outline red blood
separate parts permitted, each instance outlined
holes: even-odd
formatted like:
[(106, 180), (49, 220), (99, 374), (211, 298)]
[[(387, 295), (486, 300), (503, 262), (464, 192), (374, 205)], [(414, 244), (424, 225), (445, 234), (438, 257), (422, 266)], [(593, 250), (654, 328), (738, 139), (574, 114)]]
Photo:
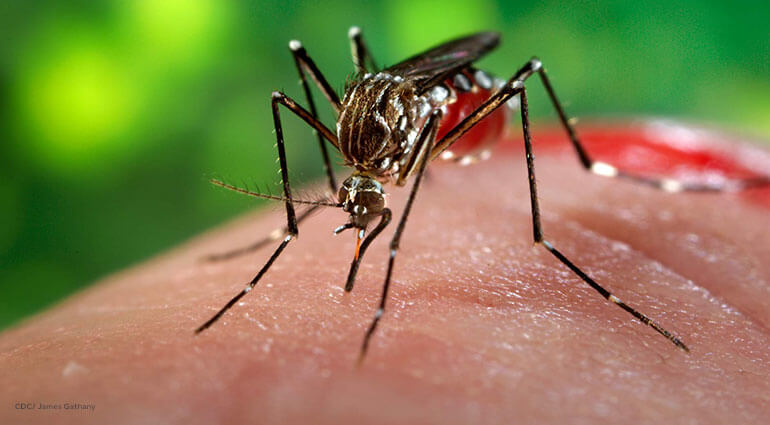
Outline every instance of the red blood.
[[(499, 140), (505, 131), (509, 109), (503, 106), (480, 122), (453, 144), (449, 150), (457, 157), (477, 153)], [(441, 139), (447, 132), (458, 124), (492, 95), (490, 91), (476, 87), (477, 90), (463, 93), (456, 91), (457, 101), (448, 105), (437, 134), (437, 140)]]
[[(646, 176), (678, 178), (694, 182), (704, 182), (725, 179), (748, 179), (770, 175), (770, 156), (767, 152), (720, 133), (664, 121), (653, 121), (647, 123), (625, 124), (581, 125), (577, 130), (587, 152), (592, 159), (612, 164), (621, 170)], [(570, 142), (563, 128), (551, 125), (544, 130), (535, 132), (532, 137), (535, 156), (545, 153), (575, 155)], [(770, 186), (742, 191), (741, 197), (770, 209)], [(505, 146), (523, 150), (522, 136), (518, 136)], [(580, 163), (575, 159), (576, 167)]]

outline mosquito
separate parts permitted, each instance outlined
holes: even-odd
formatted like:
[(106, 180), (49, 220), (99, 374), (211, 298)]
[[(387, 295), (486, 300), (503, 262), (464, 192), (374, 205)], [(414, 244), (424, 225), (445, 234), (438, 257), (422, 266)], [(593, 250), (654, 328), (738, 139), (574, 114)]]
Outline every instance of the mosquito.
[[(582, 167), (589, 172), (606, 177), (627, 179), (669, 192), (738, 190), (770, 183), (768, 177), (717, 184), (699, 184), (627, 173), (610, 164), (593, 160), (584, 148), (574, 127), (557, 97), (541, 61), (531, 58), (506, 81), (496, 78), (472, 65), (498, 46), (500, 38), (496, 32), (481, 32), (446, 42), (385, 69), (378, 69), (357, 26), (348, 31), (356, 74), (346, 85), (341, 100), (299, 41), (292, 40), (289, 44), (308, 105), (307, 109), (280, 91), (272, 92), (271, 102), (283, 188), (283, 196), (256, 193), (212, 179), (214, 184), (252, 196), (285, 202), (287, 225), (251, 246), (209, 257), (213, 260), (222, 260), (255, 250), (271, 242), (283, 239), (265, 264), (243, 290), (196, 330), (196, 334), (210, 327), (257, 284), (284, 250), (299, 234), (298, 224), (320, 207), (341, 208), (348, 216), (347, 222), (334, 230), (335, 235), (348, 229), (355, 232), (356, 246), (344, 289), (349, 293), (353, 288), (359, 266), (368, 247), (392, 221), (393, 213), (386, 205), (385, 184), (404, 186), (412, 180), (410, 193), (389, 245), (390, 253), (378, 308), (363, 338), (358, 359), (363, 360), (376, 329), (385, 311), (394, 265), (409, 215), (429, 163), (440, 158), (467, 164), (486, 157), (493, 142), (499, 139), (511, 113), (518, 109), (520, 113), (528, 175), (534, 243), (543, 247), (604, 298), (618, 306), (686, 352), (690, 350), (680, 338), (647, 316), (622, 301), (598, 283), (544, 238), (537, 193), (526, 84), (530, 77), (537, 75), (545, 89)], [(316, 132), (331, 193), (336, 195), (336, 201), (298, 199), (292, 196), (279, 109), (282, 105), (304, 121)], [(309, 75), (337, 115), (336, 132), (319, 120), (308, 82)], [(352, 173), (338, 187), (326, 142), (340, 154)], [(308, 209), (297, 216), (295, 205), (307, 205)]]

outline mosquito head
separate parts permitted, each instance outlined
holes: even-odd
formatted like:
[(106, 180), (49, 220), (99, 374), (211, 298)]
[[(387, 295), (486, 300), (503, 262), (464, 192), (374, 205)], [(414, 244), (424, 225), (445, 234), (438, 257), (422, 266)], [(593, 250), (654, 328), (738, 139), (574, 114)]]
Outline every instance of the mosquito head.
[(350, 213), (350, 221), (351, 227), (365, 229), (370, 220), (381, 215), (385, 207), (385, 193), (381, 183), (374, 178), (365, 174), (355, 173), (343, 182), (338, 195), (339, 201), (343, 206), (343, 211)]

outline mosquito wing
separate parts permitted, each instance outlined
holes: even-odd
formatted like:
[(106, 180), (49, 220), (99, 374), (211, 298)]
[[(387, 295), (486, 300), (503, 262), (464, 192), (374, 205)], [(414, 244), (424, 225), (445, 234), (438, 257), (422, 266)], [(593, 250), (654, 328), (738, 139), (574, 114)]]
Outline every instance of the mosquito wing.
[(430, 88), (464, 67), (479, 59), (495, 48), (499, 42), (499, 34), (494, 32), (481, 32), (444, 43), (403, 61), (382, 71), (389, 74), (414, 80), (419, 89), (418, 91), (422, 92)]

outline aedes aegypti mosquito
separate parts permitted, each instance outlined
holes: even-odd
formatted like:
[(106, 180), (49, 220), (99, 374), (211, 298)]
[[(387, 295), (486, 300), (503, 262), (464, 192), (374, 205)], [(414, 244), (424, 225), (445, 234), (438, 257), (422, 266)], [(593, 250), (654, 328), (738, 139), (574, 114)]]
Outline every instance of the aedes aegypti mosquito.
[[(468, 163), (487, 154), (489, 145), (498, 139), (504, 129), (508, 114), (514, 109), (520, 109), (529, 183), (534, 242), (542, 246), (603, 297), (617, 305), (685, 351), (690, 350), (679, 338), (602, 287), (544, 238), (538, 202), (525, 81), (535, 73), (539, 76), (566, 132), (581, 164), (586, 170), (602, 176), (625, 178), (670, 192), (687, 191), (715, 191), (746, 188), (770, 183), (769, 178), (739, 181), (720, 185), (687, 183), (667, 178), (654, 178), (626, 173), (607, 163), (592, 160), (583, 147), (575, 130), (558, 99), (540, 60), (532, 58), (506, 81), (493, 78), (488, 74), (473, 67), (473, 63), (494, 49), (499, 44), (499, 34), (492, 32), (483, 32), (449, 41), (387, 68), (378, 70), (358, 28), (354, 26), (349, 32), (356, 75), (346, 86), (343, 98), (338, 97), (300, 42), (294, 40), (289, 43), (308, 103), (307, 110), (280, 91), (273, 92), (271, 101), (283, 187), (283, 197), (251, 192), (216, 180), (212, 183), (252, 196), (284, 201), (288, 225), (251, 246), (209, 258), (224, 259), (255, 250), (272, 241), (284, 238), (266, 263), (247, 286), (195, 332), (199, 333), (209, 327), (254, 287), (298, 233), (298, 224), (319, 207), (340, 208), (349, 215), (348, 222), (334, 230), (335, 235), (347, 229), (355, 230), (357, 243), (344, 291), (352, 291), (360, 262), (371, 243), (391, 222), (393, 212), (386, 206), (384, 183), (392, 182), (403, 187), (414, 173), (410, 194), (390, 244), (390, 255), (378, 309), (364, 337), (358, 361), (365, 356), (371, 338), (384, 312), (394, 264), (408, 216), (429, 162), (438, 158)], [(279, 106), (284, 106), (311, 126), (317, 134), (331, 193), (337, 193), (337, 202), (295, 199), (291, 193)], [(319, 121), (306, 75), (311, 77), (337, 114), (336, 133)], [(353, 170), (350, 176), (338, 187), (325, 142), (330, 142)], [(295, 204), (308, 205), (309, 209), (297, 216)], [(379, 220), (367, 236), (367, 227)]]

